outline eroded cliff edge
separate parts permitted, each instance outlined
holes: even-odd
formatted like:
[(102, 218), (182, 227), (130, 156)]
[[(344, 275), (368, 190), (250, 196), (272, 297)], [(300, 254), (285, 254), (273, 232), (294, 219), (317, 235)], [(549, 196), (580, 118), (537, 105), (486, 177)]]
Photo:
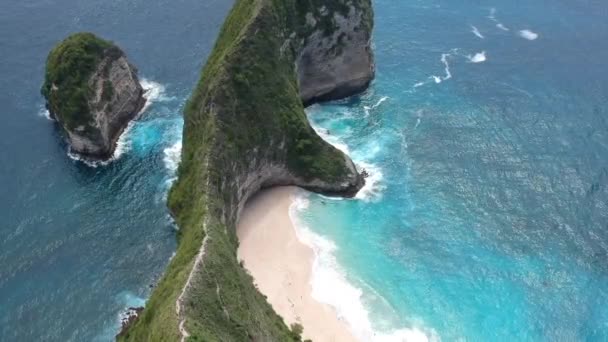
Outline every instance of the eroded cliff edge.
[(179, 246), (162, 280), (158, 284), (139, 319), (117, 337), (121, 340), (144, 341), (171, 341), (187, 339), (195, 341), (296, 341), (300, 338), (292, 333), (254, 286), (251, 278), (238, 263), (236, 256), (238, 243), (235, 231), (236, 222), (247, 199), (261, 188), (276, 185), (298, 185), (314, 191), (349, 196), (354, 195), (365, 182), (350, 158), (321, 139), (313, 130), (306, 117), (303, 104), (348, 96), (365, 89), (373, 77), (374, 69), (370, 43), (373, 16), (370, 0), (237, 0), (224, 24), (198, 84), (186, 106), (182, 157), (177, 180), (170, 192), (168, 202), (179, 229)]
[(129, 63), (125, 54), (119, 47), (90, 33), (78, 33), (71, 35), (54, 47), (47, 58), (45, 80), (41, 91), (46, 100), (46, 106), (50, 114), (61, 126), (72, 151), (90, 159), (107, 159), (112, 156), (118, 139), (130, 120), (135, 117), (145, 104), (144, 93), (137, 76), (137, 69)]

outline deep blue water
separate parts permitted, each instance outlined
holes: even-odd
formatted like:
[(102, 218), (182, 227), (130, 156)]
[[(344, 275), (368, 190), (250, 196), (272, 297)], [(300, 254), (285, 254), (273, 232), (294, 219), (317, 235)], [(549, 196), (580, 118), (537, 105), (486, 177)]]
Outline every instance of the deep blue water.
[[(329, 140), (349, 150), (358, 163), (370, 172), (369, 185), (357, 200), (334, 200), (310, 195), (307, 208), (299, 212), (302, 231), (319, 254), (315, 267), (316, 297), (333, 303), (364, 340), (400, 341), (404, 338), (485, 341), (603, 341), (608, 340), (608, 73), (608, 2), (588, 0), (450, 1), (376, 0), (375, 48), (378, 74), (370, 90), (361, 97), (309, 109), (310, 118)], [(175, 232), (164, 205), (182, 125), (180, 111), (196, 80), (231, 1), (145, 1), (8, 0), (0, 3), (0, 150), (0, 341), (108, 341), (115, 335), (120, 313), (128, 306), (142, 304), (175, 249)], [(46, 55), (53, 45), (72, 31), (90, 30), (121, 45), (158, 96), (125, 136), (123, 154), (112, 164), (93, 168), (68, 158), (58, 130), (44, 117), (39, 93)], [(528, 30), (539, 35), (532, 41), (520, 36), (519, 30)]]
[(360, 336), (394, 341), (398, 338), (485, 341), (607, 341), (608, 337), (608, 73), (608, 3), (604, 1), (408, 1), (376, 0), (375, 48), (378, 74), (369, 92), (360, 98), (312, 108), (308, 115), (321, 131), (330, 134), (328, 139), (349, 150), (352, 156), (371, 173), (370, 184), (358, 200), (338, 201), (310, 195), (308, 207), (297, 215), (316, 236), (314, 244), (319, 256), (316, 279), (317, 297), (337, 306), (344, 317), (353, 322)]
[[(120, 313), (130, 306), (141, 305), (162, 272), (175, 248), (175, 232), (165, 207), (165, 197), (174, 165), (170, 148), (180, 141), (182, 121), (181, 109), (198, 78), (200, 70), (232, 1), (122, 0), (118, 1), (86, 0), (6, 0), (0, 2), (0, 114), (3, 123), (0, 127), (0, 259), (0, 341), (110, 341), (117, 332)], [(68, 158), (60, 133), (43, 115), (43, 100), (39, 94), (46, 57), (53, 45), (71, 32), (92, 31), (122, 47), (156, 94), (155, 99), (124, 139), (125, 151), (118, 160), (104, 167), (92, 168)]]

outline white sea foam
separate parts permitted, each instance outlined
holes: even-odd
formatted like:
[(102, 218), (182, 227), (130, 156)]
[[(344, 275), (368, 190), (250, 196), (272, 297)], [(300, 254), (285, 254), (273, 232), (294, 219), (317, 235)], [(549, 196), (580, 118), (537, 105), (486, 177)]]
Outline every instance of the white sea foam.
[(361, 341), (372, 342), (432, 341), (434, 334), (426, 335), (422, 329), (416, 328), (402, 328), (389, 331), (376, 331), (373, 327), (369, 316), (369, 312), (363, 303), (363, 291), (349, 282), (344, 271), (335, 258), (337, 247), (334, 242), (313, 232), (299, 217), (300, 212), (307, 209), (310, 204), (306, 194), (300, 192), (294, 196), (289, 212), (290, 217), (294, 225), (298, 239), (314, 251), (314, 257), (311, 281), (312, 291), (312, 297), (318, 301), (332, 306), (336, 311), (339, 319), (346, 322), (355, 336)]
[(389, 99), (389, 97), (387, 96), (385, 96), (380, 99), (379, 99), (377, 103), (372, 106), (371, 109), (374, 109), (381, 105), (382, 103)]
[(444, 81), (452, 78), (452, 73), (451, 75), (450, 67), (448, 61), (448, 57), (451, 55), (449, 54), (442, 54), (441, 58), (441, 62), (444, 64), (445, 68), (445, 74), (447, 74), (443, 78)]
[(175, 173), (179, 165), (181, 159), (182, 141), (180, 140), (173, 145), (169, 147), (164, 149), (164, 156), (163, 160), (165, 164), (165, 166), (170, 172)]
[(519, 32), (519, 35), (523, 38), (529, 40), (536, 40), (539, 36), (540, 35), (530, 30), (526, 30), (528, 29), (524, 30), (520, 30)]
[(498, 28), (504, 31), (510, 31), (510, 29), (505, 26), (501, 23), (497, 23), (496, 26)]
[(419, 82), (413, 85), (415, 86), (412, 87), (417, 88), (424, 85), (425, 84), (427, 83), (425, 82)]
[(381, 168), (371, 163), (360, 161), (356, 163), (359, 171), (365, 170), (369, 176), (365, 180), (365, 184), (363, 188), (359, 191), (355, 197), (356, 198), (367, 202), (376, 201), (380, 199), (384, 190), (387, 189), (383, 182), (383, 174)]
[(379, 99), (377, 103), (371, 106), (365, 106), (363, 107), (367, 118), (368, 115), (369, 116), (371, 110), (372, 110), (378, 107), (390, 97), (387, 96), (385, 96), (380, 99)]
[(90, 167), (96, 168), (100, 166), (105, 166), (119, 159), (126, 152), (131, 148), (129, 137), (129, 133), (134, 125), (136, 121), (131, 121), (124, 130), (116, 143), (116, 147), (113, 154), (111, 158), (102, 161), (96, 160), (91, 160), (84, 157), (72, 151), (70, 147), (68, 150), (68, 157), (74, 160), (79, 161)]
[(154, 103), (159, 102), (163, 102), (168, 101), (173, 99), (173, 97), (167, 97), (165, 91), (165, 86), (159, 83), (145, 78), (141, 78), (140, 83), (144, 91), (144, 98), (146, 98), (146, 102), (143, 108), (141, 109), (140, 114), (144, 112)]
[(471, 63), (481, 63), (486, 61), (487, 59), (485, 50), (481, 52), (477, 53), (476, 54), (471, 56), (472, 55), (467, 56), (467, 57)]
[(483, 39), (485, 38), (478, 29), (478, 28), (472, 25), (471, 26), (471, 32), (476, 36), (481, 39)]
[(38, 116), (46, 118), (46, 119), (51, 121), (55, 121), (51, 116), (49, 111), (43, 105), (38, 112)]
[(444, 63), (444, 68), (445, 76), (432, 75), (428, 77), (427, 81), (421, 82), (414, 84), (413, 89), (420, 87), (430, 82), (434, 82), (435, 84), (439, 84), (443, 82), (452, 78), (450, 67), (448, 60), (452, 53), (458, 53), (458, 49), (451, 49), (450, 53), (445, 53), (441, 55), (441, 61), (443, 65)]
[(329, 132), (325, 129), (321, 127), (316, 127), (318, 126), (311, 124), (311, 125), (318, 135), (326, 141), (335, 147), (343, 152), (348, 155), (350, 154), (350, 151), (347, 145), (342, 141), (337, 136), (329, 134)]
[(504, 31), (510, 31), (510, 29), (508, 28), (503, 24), (496, 18), (496, 10), (495, 8), (491, 8), (490, 10), (490, 14), (488, 16), (489, 19), (496, 23), (496, 27)]
[(163, 151), (164, 155), (163, 160), (166, 169), (168, 170), (170, 178), (167, 181), (167, 185), (171, 185), (177, 178), (176, 175), (179, 164), (181, 160), (182, 142), (183, 141), (179, 140), (173, 145), (164, 149)]
[[(129, 138), (129, 134), (136, 122), (135, 120), (129, 123), (117, 141), (115, 150), (111, 158), (103, 161), (89, 160), (68, 149), (68, 154), (69, 158), (79, 161), (90, 167), (94, 167), (105, 166), (118, 159), (131, 148), (131, 142)], [(137, 115), (140, 115), (145, 112), (153, 103), (161, 101), (166, 101), (174, 99), (165, 95), (165, 88), (162, 84), (143, 78), (139, 80), (144, 90), (144, 96), (146, 99), (146, 103)]]

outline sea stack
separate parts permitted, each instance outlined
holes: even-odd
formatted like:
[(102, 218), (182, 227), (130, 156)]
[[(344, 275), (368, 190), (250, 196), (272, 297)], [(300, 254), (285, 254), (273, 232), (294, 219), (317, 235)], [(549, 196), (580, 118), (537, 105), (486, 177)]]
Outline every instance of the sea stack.
[(56, 120), (65, 132), (71, 151), (89, 159), (101, 160), (110, 159), (114, 152), (117, 140), (128, 124), (141, 110), (145, 103), (144, 92), (137, 76), (137, 69), (129, 63), (124, 52), (117, 46), (90, 33), (77, 33), (68, 37), (53, 48), (47, 59), (46, 65), (45, 80), (41, 91), (46, 100), (46, 106), (52, 118)]

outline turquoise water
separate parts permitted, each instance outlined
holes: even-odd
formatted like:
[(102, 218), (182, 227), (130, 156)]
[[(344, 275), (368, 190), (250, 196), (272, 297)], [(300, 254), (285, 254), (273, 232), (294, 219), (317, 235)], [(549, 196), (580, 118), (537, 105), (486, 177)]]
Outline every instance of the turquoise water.
[[(608, 186), (608, 68), (608, 3), (593, 0), (463, 1), (376, 0), (375, 43), (378, 77), (364, 96), (309, 109), (310, 119), (326, 138), (349, 152), (371, 174), (367, 186), (356, 200), (335, 200), (312, 195), (299, 201), (296, 210), (300, 236), (316, 249), (314, 297), (333, 304), (364, 340), (393, 341), (433, 339), (483, 341), (537, 341), (608, 340)], [(144, 302), (175, 249), (175, 230), (163, 203), (176, 166), (182, 120), (180, 114), (230, 5), (231, 1), (32, 0), (0, 2), (0, 148), (0, 341), (112, 341), (124, 309)], [(40, 92), (45, 56), (56, 41), (79, 29), (93, 31), (122, 45), (154, 94), (152, 103), (121, 141), (122, 154), (109, 165), (92, 167), (69, 158), (58, 131), (45, 117)]]
[(311, 108), (308, 115), (321, 133), (338, 146), (349, 150), (354, 159), (371, 173), (368, 186), (357, 200), (334, 200), (312, 195), (298, 212), (301, 236), (318, 251), (313, 284), (316, 298), (331, 303), (365, 340), (427, 339), (485, 341), (608, 341), (608, 81), (608, 20), (608, 3), (601, 1), (513, 1), (473, 3), (462, 1), (376, 1), (375, 46), (378, 74), (369, 92), (358, 98)]
[[(0, 114), (3, 123), (0, 127), (0, 291), (0, 341), (112, 341), (119, 328), (121, 315), (128, 307), (142, 305), (167, 264), (176, 247), (175, 230), (165, 206), (165, 196), (176, 167), (182, 125), (181, 110), (193, 87), (225, 15), (231, 5), (231, 1), (64, 0), (60, 1), (32, 0), (18, 1), (8, 0), (0, 2)], [(69, 158), (58, 129), (46, 118), (40, 93), (46, 56), (54, 44), (70, 33), (82, 30), (91, 31), (114, 41), (123, 48), (144, 79), (144, 87), (150, 89), (150, 105), (121, 141), (122, 154), (113, 162), (105, 166), (91, 167)]]

